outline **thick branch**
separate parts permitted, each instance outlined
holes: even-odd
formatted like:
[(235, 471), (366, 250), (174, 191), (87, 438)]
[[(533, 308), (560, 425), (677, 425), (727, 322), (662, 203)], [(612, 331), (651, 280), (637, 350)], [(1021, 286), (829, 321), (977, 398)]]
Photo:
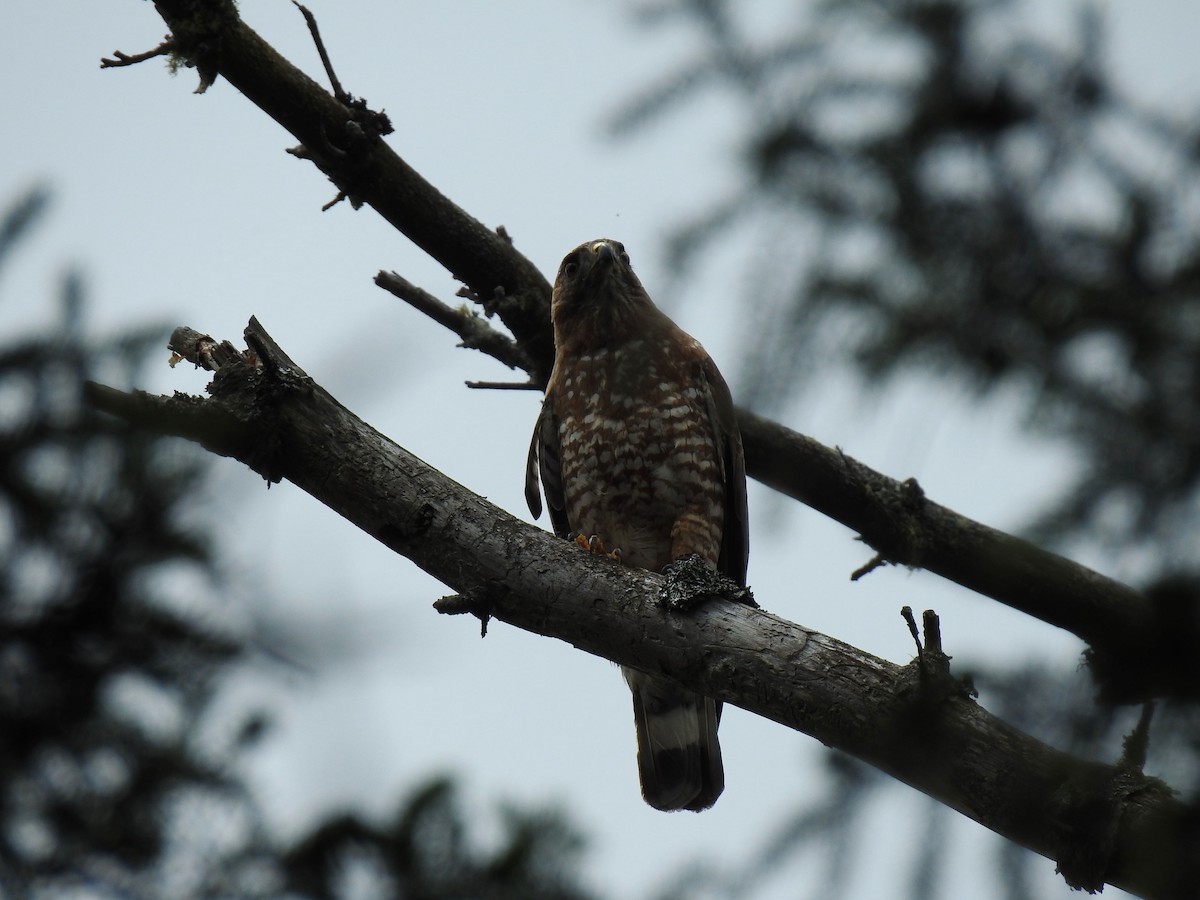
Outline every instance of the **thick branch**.
[[(1195, 697), (1200, 687), (1194, 666), (1165, 666), (1163, 647), (1191, 649), (1185, 657), (1200, 660), (1200, 635), (1180, 640), (1168, 620), (1130, 588), (926, 501), (915, 483), (901, 484), (783, 427), (745, 412), (740, 415), (750, 475), (808, 504), (861, 533), (884, 560), (927, 569), (1068, 630), (1091, 644), (1106, 673), (1139, 670), (1146, 692)], [(228, 0), (157, 0), (156, 7), (172, 29), (171, 50), (194, 60), (207, 81), (220, 74), (301, 140), (309, 157), (349, 196), (367, 203), (470, 287), (472, 294), (497, 312), (527, 359), (532, 382), (545, 383), (553, 357), (548, 311), (549, 286), (536, 267), (513, 248), (506, 235), (489, 230), (427, 183), (373, 133), (366, 133), (356, 119), (359, 110), (339, 101), (286, 61), (240, 20)], [(487, 324), (479, 321), (474, 344), (509, 365), (515, 360), (490, 350), (481, 334)]]
[(1192, 654), (1158, 654), (1154, 648), (1178, 646), (1178, 634), (1165, 633), (1174, 627), (1138, 591), (1067, 559), (965, 517), (926, 498), (916, 482), (891, 479), (839, 451), (745, 410), (739, 410), (738, 419), (745, 443), (747, 469), (755, 478), (852, 528), (889, 563), (924, 568), (1077, 635), (1110, 659), (1114, 676), (1131, 666), (1148, 673), (1147, 682), (1155, 692), (1200, 698), (1200, 681), (1193, 661), (1200, 658), (1196, 634), (1190, 640)]
[(238, 458), (270, 478), (285, 477), (395, 551), (401, 553), (502, 622), (572, 644), (615, 662), (657, 673), (803, 732), (863, 759), (1022, 845), (1058, 861), (1071, 882), (1090, 887), (1106, 882), (1140, 893), (1176, 897), (1200, 875), (1200, 832), (1166, 786), (1133, 770), (1077, 760), (1041, 743), (989, 715), (949, 681), (934, 682), (917, 666), (900, 667), (760, 610), (736, 603), (716, 602), (683, 616), (656, 604), (662, 577), (613, 565), (518, 520), (420, 461), (351, 414), (290, 361), (253, 320), (246, 334), (252, 354), (238, 355), (219, 369), (210, 388), (214, 399), (133, 397), (95, 386), (90, 395), (97, 406)]

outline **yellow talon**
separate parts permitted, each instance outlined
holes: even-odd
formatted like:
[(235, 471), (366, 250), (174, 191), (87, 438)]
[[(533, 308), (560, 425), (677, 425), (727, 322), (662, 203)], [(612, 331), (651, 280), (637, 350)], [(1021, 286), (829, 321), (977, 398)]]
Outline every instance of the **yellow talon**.
[(586, 536), (581, 533), (573, 536), (572, 541), (581, 548), (596, 555), (603, 555), (616, 562), (621, 563), (623, 558), (621, 548), (615, 548), (611, 551), (608, 550), (602, 537), (595, 535)]

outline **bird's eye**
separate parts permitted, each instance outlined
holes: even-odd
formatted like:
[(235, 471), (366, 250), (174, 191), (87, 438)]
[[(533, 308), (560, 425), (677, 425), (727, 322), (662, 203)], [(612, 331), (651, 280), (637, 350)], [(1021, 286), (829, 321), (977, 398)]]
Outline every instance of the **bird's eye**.
[(630, 266), (630, 258), (623, 244), (617, 242), (616, 246), (619, 253), (619, 257), (626, 266)]
[(564, 276), (569, 279), (574, 277), (580, 268), (578, 262), (572, 259), (564, 262), (562, 270)]

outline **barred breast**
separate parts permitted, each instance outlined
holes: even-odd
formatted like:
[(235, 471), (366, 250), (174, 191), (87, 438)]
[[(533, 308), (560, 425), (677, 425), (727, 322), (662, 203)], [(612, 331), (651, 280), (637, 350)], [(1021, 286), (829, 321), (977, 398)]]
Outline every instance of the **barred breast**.
[(566, 498), (566, 512), (572, 528), (580, 534), (601, 536), (608, 548), (620, 548), (625, 563), (657, 571), (673, 560), (694, 551), (716, 567), (723, 528), (722, 466), (711, 423), (705, 383), (697, 367), (679, 365), (671, 344), (635, 339), (615, 348), (603, 348), (578, 356), (559, 376), (557, 399), (563, 482), (573, 486)]

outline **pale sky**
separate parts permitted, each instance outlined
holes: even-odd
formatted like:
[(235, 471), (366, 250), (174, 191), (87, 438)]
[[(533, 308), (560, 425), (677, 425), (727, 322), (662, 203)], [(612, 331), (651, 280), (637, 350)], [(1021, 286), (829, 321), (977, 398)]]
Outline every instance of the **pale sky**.
[[(3, 321), (12, 329), (46, 323), (61, 266), (74, 262), (87, 276), (92, 327), (105, 334), (151, 318), (237, 341), (254, 313), (291, 356), (344, 404), (414, 453), (515, 514), (528, 518), (521, 492), (524, 457), (539, 398), (531, 393), (468, 392), (464, 379), (506, 379), (507, 369), (454, 345), (453, 337), (371, 284), (376, 270), (391, 269), (452, 302), (454, 281), (368, 209), (319, 209), (336, 191), (314, 168), (283, 153), (296, 142), (223, 81), (196, 97), (194, 71), (171, 78), (159, 60), (126, 70), (99, 70), (99, 57), (153, 47), (167, 30), (150, 3), (132, 0), (12, 4), (0, 36), (5, 71), (0, 197), (5, 203), (42, 178), (55, 191), (51, 215), (5, 273)], [(275, 827), (294, 835), (323, 813), (351, 806), (385, 815), (418, 780), (443, 769), (464, 775), (466, 796), (480, 817), (499, 800), (562, 803), (592, 837), (587, 869), (595, 885), (615, 897), (644, 895), (692, 858), (734, 864), (751, 857), (773, 826), (822, 790), (817, 742), (730, 708), (721, 725), (728, 789), (714, 809), (701, 815), (655, 813), (638, 796), (630, 696), (613, 665), (496, 623), (481, 642), (475, 621), (437, 617), (429, 604), (448, 591), (287, 483), (271, 488), (230, 460), (218, 460), (210, 503), (232, 571), (234, 613), (296, 634), (291, 651), (313, 674), (249, 674), (230, 685), (225, 704), (271, 703), (276, 727), (245, 764)], [(397, 130), (387, 141), (417, 170), (489, 227), (504, 224), (518, 247), (550, 275), (565, 252), (584, 239), (610, 235), (624, 241), (644, 282), (729, 373), (736, 369), (740, 246), (715, 255), (682, 296), (666, 296), (661, 254), (666, 230), (737, 184), (736, 162), (727, 151), (738, 120), (728, 97), (708, 96), (626, 142), (605, 138), (602, 123), (629, 97), (690, 54), (687, 31), (640, 32), (624, 5), (544, 0), (515, 4), (310, 1), (344, 87), (388, 112)], [(1050, 659), (1071, 665), (1081, 648), (1076, 639), (924, 573), (883, 570), (853, 585), (847, 576), (870, 556), (848, 530), (795, 503), (780, 504), (753, 484), (750, 581), (765, 608), (898, 663), (913, 655), (899, 607), (936, 608), (955, 664)], [(956, 390), (914, 381), (869, 405), (859, 405), (854, 383), (825, 384), (787, 423), (897, 478), (918, 477), (930, 498), (996, 527), (1013, 528), (1072, 473), (1066, 451), (1017, 434), (1013, 399), (1002, 396), (984, 407)], [(1185, 0), (1110, 4), (1114, 63), (1145, 96), (1169, 104), (1195, 95), (1200, 7)], [(850, 898), (901, 897), (924, 816), (923, 797), (899, 786), (871, 829), (873, 848), (850, 886)], [(242, 0), (242, 17), (318, 82), (324, 80), (303, 20), (288, 0)], [(802, 859), (756, 897), (812, 896), (817, 865)], [(201, 393), (204, 374), (166, 366), (167, 351), (143, 388)], [(962, 855), (951, 874), (966, 879), (980, 862), (981, 829), (967, 822), (952, 831)], [(1074, 2), (1039, 2), (1037, 28), (1061, 28)], [(1036, 866), (1047, 897), (1073, 897), (1045, 860)], [(755, 13), (769, 23), (786, 5), (760, 1)]]

